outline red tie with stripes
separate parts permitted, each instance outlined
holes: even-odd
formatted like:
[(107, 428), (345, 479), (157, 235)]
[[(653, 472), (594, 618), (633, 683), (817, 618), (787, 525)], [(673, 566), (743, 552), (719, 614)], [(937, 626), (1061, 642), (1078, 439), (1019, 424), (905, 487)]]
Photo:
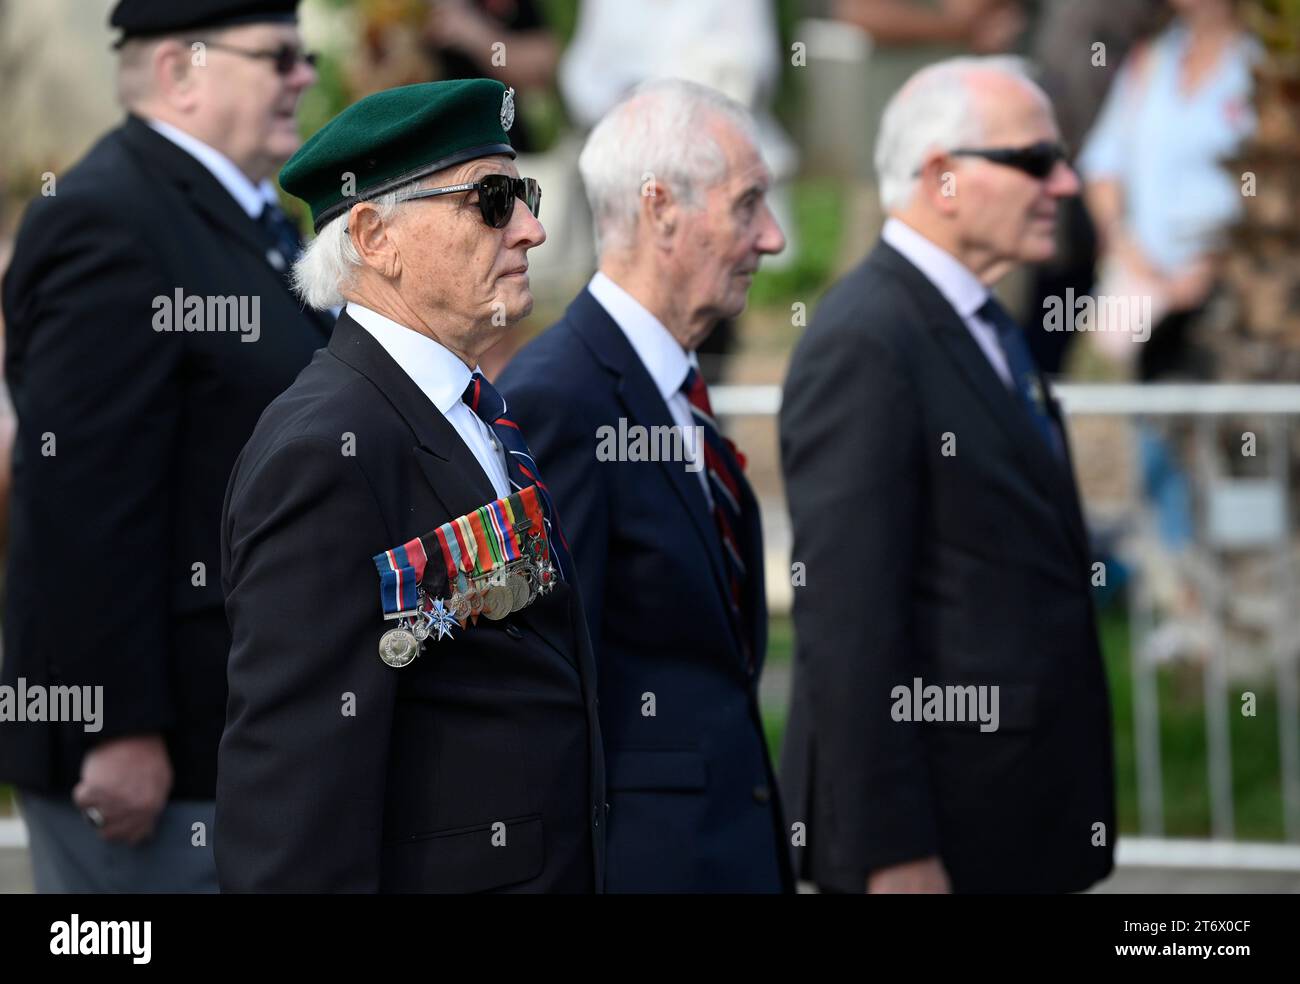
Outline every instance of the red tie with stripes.
[(743, 531), (742, 458), (732, 442), (722, 436), (714, 418), (705, 381), (696, 369), (691, 367), (681, 388), (691, 405), (694, 422), (702, 428), (704, 461), (713, 504), (713, 514), (722, 546), (729, 585), (729, 602), (749, 668), (753, 669), (753, 655), (742, 607), (743, 591), (747, 572), (740, 547), (740, 537)]

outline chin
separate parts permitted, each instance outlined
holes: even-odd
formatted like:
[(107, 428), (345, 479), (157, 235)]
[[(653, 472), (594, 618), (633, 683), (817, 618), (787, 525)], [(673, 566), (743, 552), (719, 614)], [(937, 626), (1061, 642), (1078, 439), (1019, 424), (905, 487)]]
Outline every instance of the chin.
[(739, 295), (728, 298), (726, 302), (718, 307), (718, 316), (719, 320), (730, 319), (737, 317), (744, 311), (747, 305), (747, 291), (742, 291)]
[(529, 316), (534, 308), (534, 298), (530, 291), (525, 289), (520, 295), (505, 304), (507, 315), (507, 323), (512, 325)]
[(1056, 253), (1057, 248), (1054, 236), (1049, 236), (1045, 238), (1034, 237), (1021, 249), (1020, 261), (1024, 263), (1042, 263), (1052, 260)]
[(266, 149), (266, 156), (281, 163), (287, 162), (300, 147), (303, 142), (295, 131), (294, 133), (273, 134), (267, 142)]

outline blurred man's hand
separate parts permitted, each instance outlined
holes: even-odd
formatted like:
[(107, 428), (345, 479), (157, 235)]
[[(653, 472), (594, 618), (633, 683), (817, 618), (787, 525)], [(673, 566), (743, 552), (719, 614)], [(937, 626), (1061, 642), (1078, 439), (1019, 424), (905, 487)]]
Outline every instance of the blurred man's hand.
[(104, 820), (99, 832), (104, 839), (136, 844), (152, 835), (158, 816), (167, 802), (173, 779), (172, 767), (162, 737), (153, 735), (115, 739), (99, 745), (86, 755), (82, 764), (81, 781), (73, 791), (73, 802), (83, 811), (94, 808)]
[(951, 885), (942, 863), (937, 856), (875, 870), (869, 875), (867, 881), (867, 893), (872, 894), (951, 894)]

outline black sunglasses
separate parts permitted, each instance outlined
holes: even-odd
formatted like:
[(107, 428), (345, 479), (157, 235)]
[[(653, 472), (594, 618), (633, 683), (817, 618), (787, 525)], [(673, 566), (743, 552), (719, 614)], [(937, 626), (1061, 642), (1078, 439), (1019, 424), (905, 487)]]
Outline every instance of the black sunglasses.
[(271, 60), (277, 75), (284, 76), (290, 75), (301, 61), (314, 68), (317, 62), (317, 53), (307, 52), (290, 43), (284, 43), (273, 49), (265, 50), (251, 50), (213, 41), (200, 42), (211, 48), (239, 55), (247, 58)]
[(530, 178), (516, 178), (503, 174), (487, 174), (475, 182), (418, 191), (398, 197), (401, 202), (463, 192), (478, 191), (478, 204), (483, 220), (489, 227), (497, 229), (504, 228), (512, 217), (516, 199), (523, 201), (534, 217), (539, 217), (541, 192), (537, 180)]
[(963, 156), (978, 157), (996, 163), (1015, 168), (1040, 180), (1047, 178), (1051, 173), (1057, 162), (1068, 160), (1068, 151), (1063, 143), (1049, 141), (1040, 141), (1024, 147), (980, 149), (974, 148), (958, 148), (946, 152), (953, 156)]

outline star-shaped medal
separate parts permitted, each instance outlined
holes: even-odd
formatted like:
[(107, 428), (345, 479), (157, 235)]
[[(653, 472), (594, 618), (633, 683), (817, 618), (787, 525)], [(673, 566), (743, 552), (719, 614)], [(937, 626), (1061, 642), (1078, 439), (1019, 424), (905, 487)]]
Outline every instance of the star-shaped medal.
[(424, 616), (432, 633), (436, 633), (434, 641), (439, 641), (444, 638), (451, 637), (453, 628), (458, 624), (455, 615), (444, 604), (443, 599), (435, 599), (432, 606), (428, 611), (424, 612)]

